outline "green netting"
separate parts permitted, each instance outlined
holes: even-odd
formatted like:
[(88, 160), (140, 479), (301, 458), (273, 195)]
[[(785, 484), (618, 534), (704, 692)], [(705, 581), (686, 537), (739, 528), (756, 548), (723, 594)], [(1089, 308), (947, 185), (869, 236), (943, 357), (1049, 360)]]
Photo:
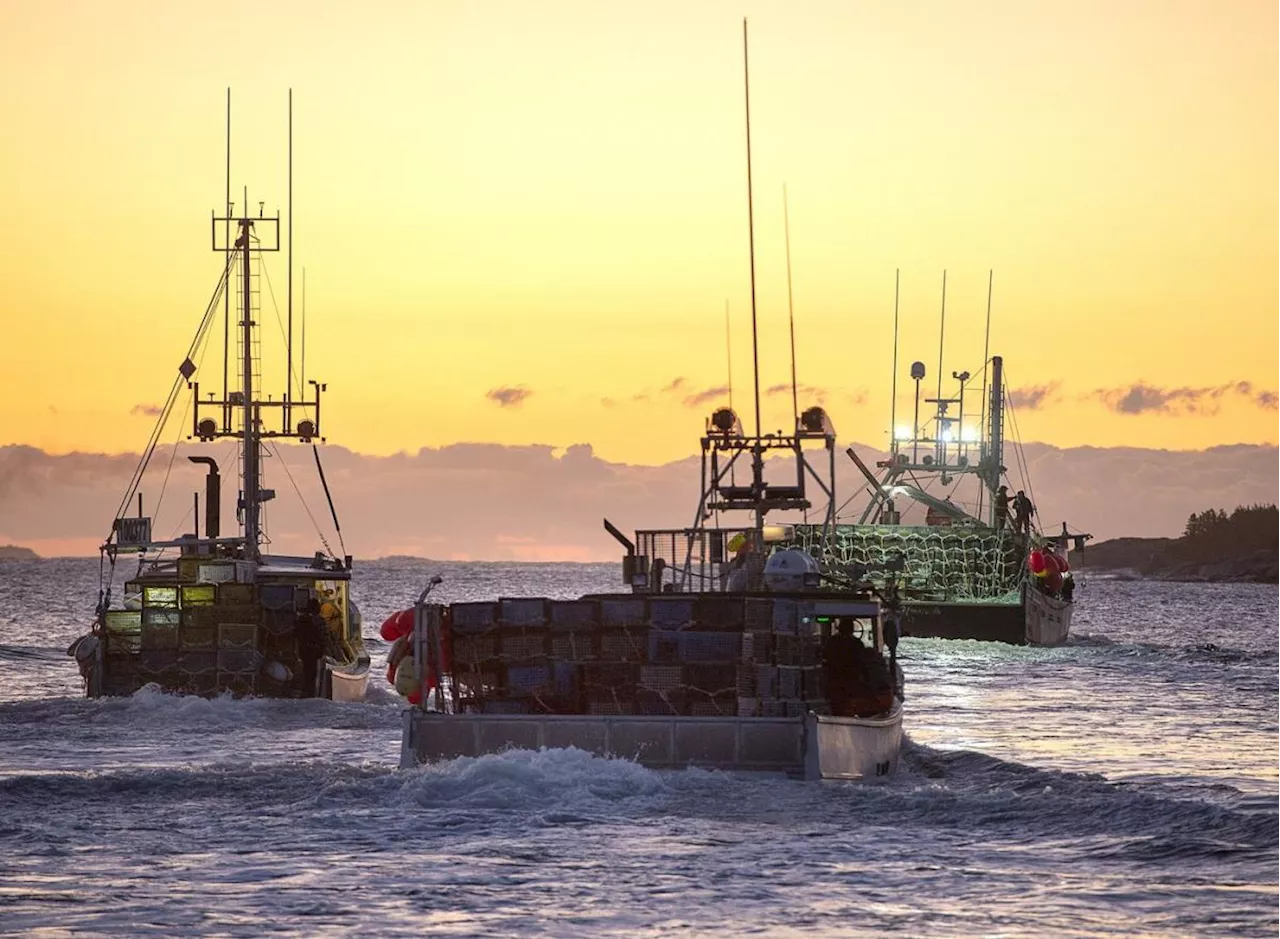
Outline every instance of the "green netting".
[(824, 541), (822, 526), (796, 524), (794, 540), (784, 546), (808, 551), (829, 570), (839, 570), (851, 565), (867, 566), (871, 580), (879, 585), (892, 576), (888, 572), (900, 557), (902, 594), (908, 600), (964, 601), (995, 600), (1017, 593), (1023, 576), (1024, 540), (1010, 532), (983, 528), (936, 526), (838, 525), (831, 545)]

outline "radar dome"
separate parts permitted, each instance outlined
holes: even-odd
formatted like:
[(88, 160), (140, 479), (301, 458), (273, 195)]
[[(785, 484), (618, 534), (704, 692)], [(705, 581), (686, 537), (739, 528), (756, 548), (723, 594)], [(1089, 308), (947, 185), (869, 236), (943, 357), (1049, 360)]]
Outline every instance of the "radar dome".
[(763, 577), (766, 588), (775, 591), (799, 591), (805, 589), (806, 575), (816, 575), (820, 573), (818, 562), (806, 552), (795, 549), (788, 549), (771, 554), (766, 561)]

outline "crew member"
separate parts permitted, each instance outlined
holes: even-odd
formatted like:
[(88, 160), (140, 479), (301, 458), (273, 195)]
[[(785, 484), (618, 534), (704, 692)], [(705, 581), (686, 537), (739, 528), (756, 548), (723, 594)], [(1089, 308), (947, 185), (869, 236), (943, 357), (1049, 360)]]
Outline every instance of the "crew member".
[(893, 693), (893, 680), (883, 658), (876, 650), (868, 648), (854, 633), (852, 621), (843, 620), (838, 624), (836, 634), (829, 637), (824, 654), (824, 665), (826, 670), (828, 695), (834, 715), (848, 717), (868, 717), (888, 711), (892, 707)]
[(1019, 490), (1013, 501), (1013, 507), (1015, 515), (1015, 531), (1024, 534), (1029, 534), (1031, 525), (1031, 518), (1035, 511), (1034, 506), (1023, 490)]
[(994, 499), (994, 504), (995, 526), (998, 531), (1003, 531), (1008, 522), (1009, 508), (1009, 504), (1012, 499), (1007, 490), (1007, 486), (1001, 485), (998, 489), (997, 493)]
[(302, 667), (302, 697), (315, 697), (318, 692), (318, 674), (320, 660), (324, 654), (326, 628), (318, 600), (312, 597), (306, 609), (298, 613), (295, 622), (295, 639), (297, 651)]

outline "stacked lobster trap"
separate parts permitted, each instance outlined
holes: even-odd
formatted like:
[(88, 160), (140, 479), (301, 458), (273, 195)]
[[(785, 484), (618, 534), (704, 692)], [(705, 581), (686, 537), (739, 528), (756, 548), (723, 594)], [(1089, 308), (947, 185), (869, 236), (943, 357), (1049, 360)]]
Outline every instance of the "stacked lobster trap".
[(298, 610), (306, 608), (307, 592), (290, 585), (257, 585), (229, 582), (208, 584), (126, 586), (126, 594), (140, 597), (140, 609), (106, 611), (103, 618), (104, 664), (102, 694), (127, 695), (152, 682), (168, 688), (206, 697), (226, 693), (238, 696), (258, 693), (273, 680), (261, 672), (265, 660), (279, 661), (294, 670), (300, 669), (294, 638), (294, 625)]
[(830, 712), (822, 658), (823, 626), (794, 600), (718, 595), (627, 596), (561, 600), (527, 598), (453, 604), (439, 609), (439, 620), (448, 641), (444, 687), (449, 709), (456, 713), (523, 714), (651, 715), (781, 717)]

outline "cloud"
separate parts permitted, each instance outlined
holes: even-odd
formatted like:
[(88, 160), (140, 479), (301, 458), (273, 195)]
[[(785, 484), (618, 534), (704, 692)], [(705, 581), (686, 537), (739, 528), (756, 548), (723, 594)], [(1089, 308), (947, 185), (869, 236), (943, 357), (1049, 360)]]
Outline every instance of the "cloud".
[(1127, 387), (1095, 390), (1090, 396), (1102, 401), (1105, 406), (1118, 413), (1132, 415), (1151, 412), (1169, 414), (1195, 414), (1211, 416), (1217, 413), (1223, 398), (1231, 394), (1249, 398), (1259, 407), (1275, 409), (1276, 392), (1262, 390), (1255, 395), (1251, 382), (1240, 380), (1215, 386), (1162, 388), (1139, 381)]
[(137, 404), (131, 408), (130, 415), (139, 416), (158, 417), (162, 412), (162, 407), (151, 404)]
[[(798, 396), (807, 396), (822, 397), (826, 395), (826, 390), (820, 387), (815, 386), (803, 383), (799, 383), (796, 390)], [(782, 394), (790, 394), (791, 390), (790, 382), (769, 386), (764, 393), (770, 396)]]
[(675, 379), (662, 389), (663, 393), (678, 393), (686, 386), (686, 379), (682, 376), (674, 378)]
[(490, 390), (486, 393), (485, 397), (503, 408), (514, 408), (518, 407), (533, 394), (533, 391), (523, 386), (504, 386)]
[(730, 388), (726, 385), (709, 388), (689, 395), (682, 400), (685, 407), (694, 408), (727, 396)]
[[(628, 535), (633, 529), (687, 526), (698, 500), (699, 462), (696, 456), (654, 467), (606, 461), (582, 443), (564, 448), (463, 443), (382, 457), (355, 453), (336, 446), (322, 447), (322, 457), (348, 551), (361, 560), (396, 553), (443, 559), (617, 561), (620, 549), (600, 524), (606, 516)], [(1022, 448), (1032, 484), (1030, 492), (1046, 528), (1058, 529), (1063, 520), (1102, 539), (1123, 536), (1177, 536), (1189, 515), (1207, 508), (1274, 502), (1279, 482), (1276, 446), (1235, 445), (1202, 451), (1168, 451), (1133, 448), (1059, 448), (1033, 442)], [(137, 454), (47, 454), (33, 447), (0, 446), (0, 544), (28, 545), (43, 555), (96, 553), (138, 461)], [(309, 447), (282, 444), (269, 467), (268, 485), (285, 488), (271, 506), (269, 527), (274, 552), (309, 556), (319, 545), (315, 524), (338, 549)], [(174, 462), (163, 504), (158, 500), (170, 449), (161, 447), (143, 482), (148, 514), (156, 513), (155, 530), (166, 536), (190, 531), (191, 492), (204, 490), (203, 469), (181, 459)], [(841, 517), (857, 516), (866, 502), (865, 483), (851, 460), (837, 460), (837, 505), (855, 496)], [(510, 587), (479, 570), (461, 589), (500, 591)], [(234, 529), (234, 484), (223, 483), (223, 524)], [(790, 462), (767, 461), (768, 479), (795, 479)], [(285, 479), (281, 463), (288, 466), (316, 520), (311, 521)], [(854, 444), (861, 457), (871, 465), (886, 456), (875, 448)], [(184, 445), (181, 452), (223, 457), (222, 448)], [(1013, 459), (1009, 460), (1012, 489), (1025, 488)]]
[(1057, 391), (1061, 384), (1058, 380), (1044, 384), (1012, 389), (1008, 392), (1009, 401), (1015, 408), (1034, 411), (1054, 402), (1058, 399)]
[(600, 399), (600, 403), (604, 408), (609, 409), (615, 408), (617, 404), (616, 400), (610, 397), (604, 397)]

